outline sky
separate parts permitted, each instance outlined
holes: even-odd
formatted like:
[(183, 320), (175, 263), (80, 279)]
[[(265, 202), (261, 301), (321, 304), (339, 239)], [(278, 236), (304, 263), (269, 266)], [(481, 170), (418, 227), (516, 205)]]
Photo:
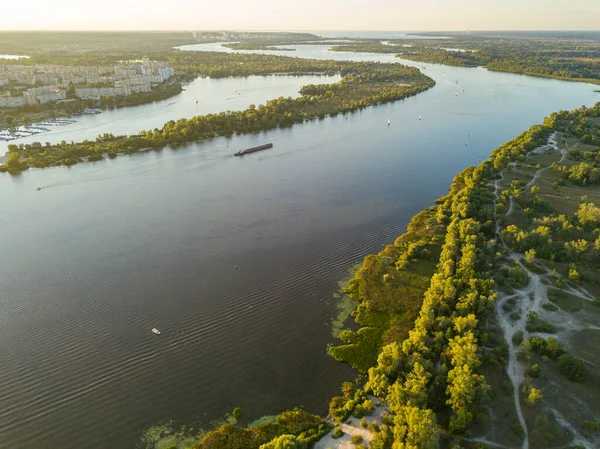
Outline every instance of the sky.
[(0, 30), (382, 30), (399, 31), (512, 30), (600, 30), (600, 0), (337, 0), (110, 0), (3, 0), (0, 9)]

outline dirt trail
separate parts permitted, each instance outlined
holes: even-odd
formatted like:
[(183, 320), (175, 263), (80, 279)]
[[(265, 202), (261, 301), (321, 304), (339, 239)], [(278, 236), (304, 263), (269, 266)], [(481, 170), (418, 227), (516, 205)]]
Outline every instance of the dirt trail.
[[(523, 339), (527, 339), (531, 335), (542, 335), (538, 333), (530, 334), (526, 329), (527, 313), (531, 311), (544, 315), (544, 310), (541, 306), (547, 301), (547, 294), (548, 288), (541, 280), (550, 278), (551, 274), (547, 269), (546, 274), (538, 274), (530, 271), (521, 261), (525, 256), (511, 250), (506, 244), (501, 234), (501, 225), (497, 220), (496, 229), (498, 238), (505, 250), (510, 261), (515, 261), (527, 274), (529, 282), (526, 287), (514, 290), (510, 295), (500, 293), (495, 305), (496, 313), (504, 334), (509, 350), (507, 373), (514, 387), (514, 403), (518, 418), (524, 433), (522, 448), (529, 449), (529, 432), (523, 414), (519, 398), (519, 394), (524, 378), (524, 369), (522, 365), (517, 359), (520, 344), (513, 343), (513, 335), (522, 332)], [(586, 447), (592, 448), (589, 442), (556, 410), (551, 409), (560, 424), (571, 432), (574, 439), (573, 443)], [(548, 138), (548, 144), (532, 151), (532, 153), (539, 153), (544, 151), (553, 150), (559, 151), (556, 131)], [(569, 286), (564, 289), (568, 293), (588, 301), (593, 301), (594, 297), (584, 290), (577, 287)], [(572, 322), (573, 316), (563, 311), (560, 318), (562, 326), (567, 327), (571, 330), (578, 328), (578, 323)], [(519, 190), (525, 190), (534, 185), (540, 174), (552, 167), (552, 164), (536, 171), (531, 181)], [(500, 197), (500, 183), (504, 178), (504, 169), (499, 179), (494, 182), (495, 208)], [(510, 196), (508, 209), (504, 217), (509, 217), (514, 209), (514, 198)], [(515, 308), (506, 312), (503, 307), (509, 300), (516, 303)], [(559, 163), (564, 161), (568, 154), (568, 148), (561, 150), (561, 158)], [(509, 316), (516, 310), (520, 315), (516, 321)]]

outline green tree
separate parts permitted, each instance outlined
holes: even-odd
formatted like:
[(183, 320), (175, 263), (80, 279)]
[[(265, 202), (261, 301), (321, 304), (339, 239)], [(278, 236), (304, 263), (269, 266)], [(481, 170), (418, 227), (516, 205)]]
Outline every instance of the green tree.
[(241, 417), (243, 413), (241, 408), (240, 407), (235, 407), (232, 413), (232, 416), (237, 420), (239, 420)]
[(305, 443), (299, 443), (297, 437), (293, 435), (282, 435), (275, 438), (270, 442), (260, 446), (260, 449), (303, 449), (307, 447)]
[(527, 397), (527, 403), (531, 405), (535, 405), (543, 396), (540, 390), (535, 388), (531, 388)]
[(533, 248), (525, 252), (525, 257), (528, 263), (532, 263), (535, 257), (536, 253), (535, 248), (534, 250)]

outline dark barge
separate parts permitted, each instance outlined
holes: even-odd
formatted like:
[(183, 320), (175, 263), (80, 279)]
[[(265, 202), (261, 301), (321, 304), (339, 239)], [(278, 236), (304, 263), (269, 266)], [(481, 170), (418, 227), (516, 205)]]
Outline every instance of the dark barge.
[(269, 149), (273, 147), (273, 143), (270, 143), (266, 144), (251, 148), (234, 153), (234, 156), (242, 156), (248, 154), (249, 154), (267, 149)]

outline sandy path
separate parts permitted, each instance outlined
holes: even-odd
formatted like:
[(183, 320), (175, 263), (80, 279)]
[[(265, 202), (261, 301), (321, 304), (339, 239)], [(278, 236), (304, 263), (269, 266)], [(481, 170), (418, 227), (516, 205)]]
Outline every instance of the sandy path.
[[(344, 433), (342, 437), (338, 439), (334, 439), (331, 432), (325, 436), (315, 444), (314, 449), (354, 449), (355, 446), (350, 441), (352, 435), (361, 435), (364, 444), (368, 446), (374, 436), (371, 431), (360, 426), (360, 419), (352, 417), (345, 423), (339, 424)], [(376, 407), (372, 415), (366, 417), (367, 423), (375, 422), (380, 425), (384, 415), (388, 413), (384, 404)], [(368, 398), (375, 404), (380, 402), (377, 398), (369, 396)]]

